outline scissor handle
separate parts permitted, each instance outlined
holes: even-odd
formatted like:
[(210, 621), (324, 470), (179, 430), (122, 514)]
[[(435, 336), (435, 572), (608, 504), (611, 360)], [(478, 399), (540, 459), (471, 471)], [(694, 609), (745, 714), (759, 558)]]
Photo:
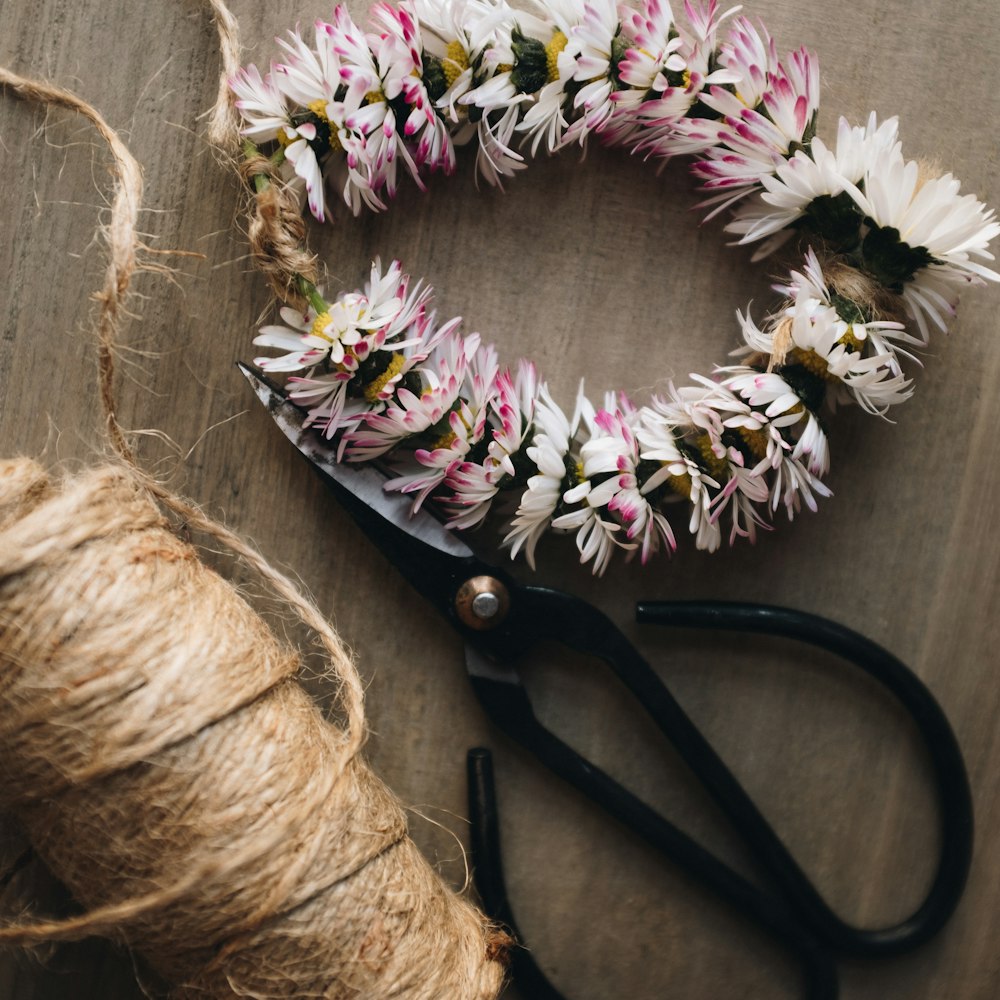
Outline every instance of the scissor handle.
[[(839, 989), (837, 972), (829, 953), (819, 946), (778, 897), (763, 892), (720, 860), (551, 733), (535, 719), (523, 687), (507, 685), (506, 696), (521, 700), (519, 706), (506, 705), (508, 723), (514, 716), (508, 713), (511, 707), (522, 720), (514, 732), (505, 725), (505, 730), (558, 774), (663, 853), (783, 942), (802, 963), (805, 1000), (837, 1000)], [(514, 981), (526, 1000), (564, 1000), (523, 944), (506, 889), (501, 857), (498, 814), (491, 753), (483, 748), (473, 748), (467, 755), (471, 849), (476, 886), (488, 915), (508, 927), (520, 945), (511, 954), (511, 969)], [(497, 685), (504, 682), (473, 677), (473, 684)]]
[(955, 909), (964, 887), (971, 858), (972, 806), (963, 759), (946, 717), (926, 687), (896, 658), (856, 633), (815, 616), (761, 606), (696, 603), (640, 604), (639, 621), (667, 624), (765, 631), (804, 639), (851, 659), (886, 686), (912, 715), (931, 756), (941, 808), (942, 852), (937, 872), (926, 899), (911, 916), (892, 927), (870, 930), (854, 927), (836, 915), (815, 888), (743, 788), (646, 661), (606, 616), (572, 595), (540, 588), (520, 587), (516, 596), (517, 618), (531, 627), (533, 640), (550, 639), (604, 660), (642, 705), (732, 823), (776, 883), (782, 901), (760, 891), (579, 755), (537, 722), (524, 690), (517, 684), (472, 676), (482, 703), (498, 726), (534, 753), (539, 759), (756, 921), (783, 938), (802, 956), (810, 951), (809, 937), (834, 952), (861, 957), (889, 956), (912, 949), (937, 933)]
[[(859, 633), (819, 616), (775, 606), (724, 602), (648, 602), (637, 605), (637, 621), (642, 623), (770, 634), (797, 640), (825, 649), (851, 662), (881, 684), (901, 704), (914, 723), (927, 749), (936, 787), (940, 819), (941, 847), (936, 873), (925, 898), (910, 916), (886, 928), (862, 929), (845, 922), (832, 911), (739, 784), (688, 719), (670, 721), (681, 730), (667, 732), (687, 762), (703, 780), (783, 891), (822, 942), (839, 952), (862, 957), (887, 956), (913, 949), (936, 934), (952, 915), (964, 890), (971, 862), (973, 841), (973, 806), (966, 769), (958, 742), (943, 710), (925, 684), (896, 657)], [(617, 674), (630, 686), (627, 668)]]

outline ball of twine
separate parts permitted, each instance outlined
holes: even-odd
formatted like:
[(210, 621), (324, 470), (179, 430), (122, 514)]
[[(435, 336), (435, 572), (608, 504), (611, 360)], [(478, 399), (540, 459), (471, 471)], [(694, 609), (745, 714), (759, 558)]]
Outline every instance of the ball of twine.
[(492, 998), (501, 987), (503, 940), (472, 906), (446, 888), (409, 839), (401, 805), (358, 755), (361, 738), (353, 725), (330, 725), (293, 677), (300, 663), (228, 583), (203, 564), (192, 547), (176, 537), (143, 485), (129, 469), (110, 465), (53, 485), (37, 463), (21, 459), (0, 463), (0, 806), (17, 816), (37, 852), (87, 910), (82, 917), (3, 928), (0, 940), (22, 943), (108, 933), (136, 950), (184, 997)]
[[(321, 997), (330, 1000), (492, 1000), (501, 988), (509, 937), (444, 885), (408, 837), (402, 806), (359, 756), (366, 736), (361, 681), (337, 634), (296, 586), (243, 540), (139, 469), (117, 418), (113, 385), (115, 347), (133, 274), (163, 267), (137, 261), (141, 170), (120, 138), (95, 109), (68, 91), (0, 69), (0, 87), (28, 101), (71, 109), (89, 120), (109, 145), (116, 186), (107, 227), (108, 263), (97, 311), (98, 383), (109, 443), (121, 461), (55, 483), (31, 459), (0, 460), (0, 806), (26, 830), (34, 849), (84, 908), (83, 915), (60, 920), (24, 919), (0, 927), (0, 944), (28, 945), (105, 934), (133, 948), (183, 997)], [(293, 678), (300, 662), (227, 582), (201, 563), (195, 550), (171, 531), (166, 511), (223, 544), (257, 572), (319, 637), (339, 686), (340, 725), (329, 724)], [(223, 29), (225, 4), (211, 0)]]

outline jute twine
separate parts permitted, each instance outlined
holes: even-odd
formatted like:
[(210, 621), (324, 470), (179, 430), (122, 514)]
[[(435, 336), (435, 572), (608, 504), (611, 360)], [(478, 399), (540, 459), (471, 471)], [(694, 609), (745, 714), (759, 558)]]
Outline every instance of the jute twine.
[(214, 15), (220, 45), (221, 67), (217, 99), (210, 116), (208, 138), (241, 176), (245, 200), (246, 229), (251, 259), (280, 300), (295, 304), (305, 303), (297, 285), (300, 276), (314, 283), (319, 279), (318, 258), (306, 247), (306, 228), (298, 198), (283, 181), (273, 163), (260, 153), (240, 149), (240, 121), (229, 82), (239, 72), (241, 59), (238, 22), (222, 0), (208, 0)]
[[(439, 879), (408, 838), (402, 807), (359, 755), (366, 736), (360, 679), (339, 638), (312, 603), (247, 543), (138, 469), (114, 411), (114, 348), (137, 258), (136, 222), (141, 201), (141, 171), (128, 150), (95, 109), (66, 91), (0, 70), (0, 84), (23, 98), (85, 114), (109, 144), (117, 185), (108, 227), (109, 267), (98, 295), (99, 380), (110, 440), (121, 461), (55, 483), (31, 459), (0, 461), (0, 807), (17, 817), (39, 855), (85, 909), (81, 916), (59, 920), (24, 919), (0, 928), (0, 943), (24, 944), (106, 934), (137, 950), (184, 997), (290, 997), (490, 1000), (500, 991), (507, 938)], [(328, 724), (294, 678), (300, 657), (277, 640), (259, 616), (171, 530), (168, 513), (221, 542), (256, 570), (319, 637), (339, 686), (340, 725)]]

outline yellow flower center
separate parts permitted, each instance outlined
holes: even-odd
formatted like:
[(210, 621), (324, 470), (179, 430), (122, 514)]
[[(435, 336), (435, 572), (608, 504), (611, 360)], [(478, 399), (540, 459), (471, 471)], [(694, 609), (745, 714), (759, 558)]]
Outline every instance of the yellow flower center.
[(508, 64), (504, 63), (502, 64), (498, 64), (497, 69), (497, 73), (510, 73), (513, 69), (513, 64)]
[(364, 100), (366, 105), (370, 105), (375, 103), (382, 102), (384, 99), (383, 95), (381, 91), (371, 91), (366, 94)]
[(691, 72), (687, 69), (685, 69), (682, 75), (683, 84), (685, 89), (686, 90), (690, 88), (692, 79)]
[(308, 104), (308, 110), (318, 118), (325, 122), (329, 123), (330, 120), (327, 114), (327, 102), (322, 99), (317, 99)]
[(460, 41), (454, 40), (448, 44), (445, 57), (442, 64), (446, 82), (449, 89), (455, 81), (469, 65), (468, 54)]
[(319, 314), (313, 322), (310, 332), (313, 336), (323, 339), (333, 344), (335, 338), (331, 337), (326, 331), (333, 320), (328, 312), (324, 312)]
[[(328, 126), (328, 145), (331, 150), (338, 151), (343, 149), (342, 145), (339, 140), (338, 132), (336, 126), (332, 123), (327, 115), (327, 102), (322, 99), (318, 99), (308, 104), (308, 109), (315, 117)], [(294, 132), (290, 137), (284, 129), (280, 129), (277, 136), (277, 140), (282, 147), (286, 148), (302, 137)]]
[(746, 427), (739, 427), (738, 432), (749, 448), (751, 452), (758, 460), (766, 457), (768, 444), (770, 439), (768, 433), (761, 429), (753, 429)]
[(856, 337), (853, 330), (853, 326), (849, 326), (846, 332), (838, 341), (838, 343), (845, 346), (853, 353), (860, 352), (862, 345), (862, 341)]
[(674, 492), (687, 499), (690, 499), (692, 490), (692, 482), (691, 477), (685, 473), (680, 475), (673, 475), (668, 478), (667, 482), (669, 486)]
[(450, 447), (457, 439), (457, 435), (453, 431), (449, 430), (443, 434), (432, 443), (431, 450), (446, 449)]
[(545, 48), (547, 59), (548, 81), (553, 82), (559, 78), (558, 63), (558, 56), (565, 48), (568, 42), (568, 38), (562, 32), (557, 30), (550, 41)]
[(714, 477), (724, 477), (729, 467), (727, 459), (718, 457), (712, 449), (712, 442), (709, 434), (702, 434), (694, 441), (707, 468)]
[(830, 372), (826, 360), (812, 349), (806, 350), (795, 348), (790, 353), (792, 362), (800, 365), (813, 374), (828, 380), (834, 377)]
[(385, 387), (403, 368), (405, 364), (405, 356), (401, 353), (394, 353), (387, 368), (376, 378), (364, 387), (364, 397), (370, 403), (375, 403), (378, 399), (380, 393)]

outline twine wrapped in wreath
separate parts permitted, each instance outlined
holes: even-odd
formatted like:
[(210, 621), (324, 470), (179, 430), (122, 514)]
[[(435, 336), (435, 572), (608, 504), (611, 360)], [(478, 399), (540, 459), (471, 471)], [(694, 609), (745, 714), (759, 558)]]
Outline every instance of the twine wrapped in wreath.
[[(135, 949), (182, 997), (290, 997), (491, 1000), (501, 988), (508, 937), (442, 882), (409, 838), (402, 806), (360, 756), (366, 734), (360, 678), (336, 633), (296, 587), (242, 540), (139, 470), (115, 415), (113, 384), (114, 344), (136, 260), (136, 220), (141, 200), (141, 169), (96, 110), (65, 91), (0, 70), (0, 85), (26, 99), (71, 109), (86, 116), (110, 144), (117, 184), (107, 236), (110, 259), (99, 307), (100, 383), (110, 440), (121, 461), (55, 483), (29, 458), (0, 461), (0, 805), (25, 829), (33, 849), (83, 906), (83, 915), (52, 921), (17, 912), (0, 927), (0, 944), (28, 945), (104, 934)], [(222, 543), (259, 573), (319, 637), (339, 686), (339, 725), (328, 723), (295, 679), (300, 657), (276, 639), (259, 615), (171, 529), (168, 512)]]

